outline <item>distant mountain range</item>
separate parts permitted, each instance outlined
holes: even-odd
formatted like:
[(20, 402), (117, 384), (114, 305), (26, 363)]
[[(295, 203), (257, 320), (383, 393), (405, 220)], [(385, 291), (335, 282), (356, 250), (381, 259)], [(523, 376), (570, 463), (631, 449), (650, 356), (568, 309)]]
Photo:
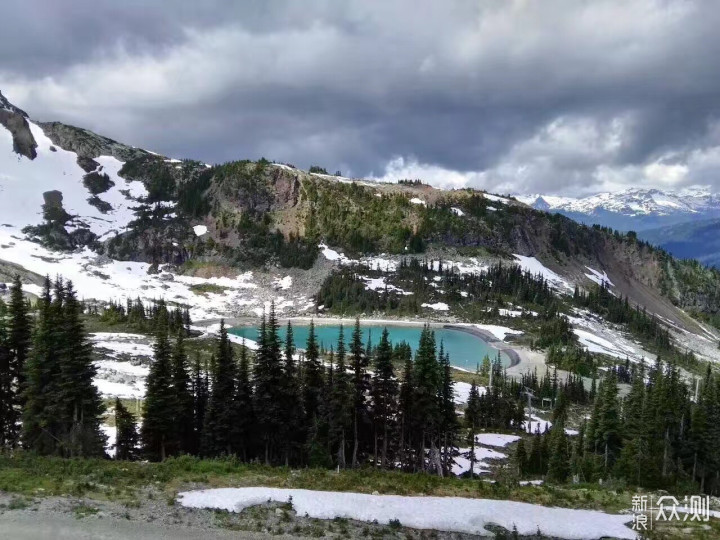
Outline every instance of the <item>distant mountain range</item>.
[(677, 191), (653, 189), (630, 189), (613, 193), (605, 193), (579, 198), (538, 195), (516, 196), (517, 199), (539, 210), (560, 213), (580, 222), (607, 226), (624, 231), (630, 230), (641, 231), (683, 223), (720, 219), (720, 195), (711, 193), (707, 188), (692, 187)]
[(624, 231), (634, 230), (643, 239), (666, 250), (677, 257), (696, 259), (706, 265), (720, 267), (720, 195), (712, 193), (708, 188), (694, 187), (677, 191), (653, 189), (630, 189), (613, 193), (608, 192), (580, 198), (539, 195), (515, 196), (519, 200), (539, 210), (559, 213), (584, 224), (597, 224)]

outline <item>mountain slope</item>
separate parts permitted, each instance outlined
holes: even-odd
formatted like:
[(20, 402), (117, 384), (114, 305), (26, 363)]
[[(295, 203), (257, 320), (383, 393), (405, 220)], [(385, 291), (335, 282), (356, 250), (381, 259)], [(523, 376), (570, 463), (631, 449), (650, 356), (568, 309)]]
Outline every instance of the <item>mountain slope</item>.
[[(565, 217), (533, 209), (520, 202), (472, 190), (443, 191), (426, 185), (384, 184), (313, 173), (266, 161), (238, 161), (212, 167), (199, 162), (175, 160), (124, 145), (82, 129), (55, 123), (36, 123), (4, 100), (5, 129), (0, 129), (0, 208), (6, 226), (0, 228), (0, 259), (20, 264), (34, 273), (61, 273), (73, 278), (86, 298), (119, 299), (135, 295), (191, 303), (201, 316), (260, 309), (267, 299), (275, 297), (282, 309), (313, 311), (312, 296), (332, 267), (318, 246), (327, 245), (344, 252), (348, 258), (382, 254), (396, 261), (413, 254), (472, 266), (484, 261), (536, 262), (570, 285), (591, 286), (602, 274), (614, 284), (614, 290), (679, 326), (697, 331), (698, 327), (679, 307), (713, 314), (720, 306), (720, 281), (717, 274), (700, 271), (630, 237), (578, 224)], [(225, 294), (194, 295), (191, 287), (206, 282), (225, 289)]]
[(695, 222), (690, 222), (642, 231), (639, 236), (645, 240), (666, 250), (675, 256), (681, 258), (690, 258), (695, 259), (704, 264), (710, 266), (720, 267), (720, 220), (706, 220)]

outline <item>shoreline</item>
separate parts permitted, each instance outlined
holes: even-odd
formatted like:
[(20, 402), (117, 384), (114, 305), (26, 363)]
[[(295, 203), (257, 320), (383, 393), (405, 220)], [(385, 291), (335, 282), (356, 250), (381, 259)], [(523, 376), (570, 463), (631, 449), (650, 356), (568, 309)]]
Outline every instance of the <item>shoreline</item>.
[[(460, 323), (433, 321), (390, 319), (360, 319), (361, 324), (368, 326), (381, 326), (388, 325), (410, 327), (420, 327), (427, 325), (432, 328), (442, 328), (464, 332), (472, 335), (480, 339), (491, 347), (507, 355), (511, 363), (504, 368), (515, 372), (519, 372), (518, 368), (526, 359), (530, 365), (535, 363), (529, 359), (524, 348), (519, 348), (510, 343), (500, 340), (489, 331), (479, 328), (470, 323)], [(278, 323), (283, 325), (289, 322), (297, 322), (308, 323), (312, 320), (316, 326), (343, 325), (347, 327), (353, 327), (356, 318), (296, 316), (298, 317), (290, 317), (278, 318)], [(240, 318), (224, 319), (228, 328), (236, 326), (251, 326), (257, 324), (257, 319), (252, 317), (238, 317)], [(198, 321), (205, 326), (221, 321), (215, 320)]]

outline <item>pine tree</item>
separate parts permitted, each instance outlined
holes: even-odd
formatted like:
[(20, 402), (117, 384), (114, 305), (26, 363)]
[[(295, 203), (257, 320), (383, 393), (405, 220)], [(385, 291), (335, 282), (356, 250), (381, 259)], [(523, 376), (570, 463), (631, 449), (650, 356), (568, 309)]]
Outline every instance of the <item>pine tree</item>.
[(468, 440), (470, 444), (470, 478), (474, 477), (475, 461), (475, 441), (479, 418), (480, 410), (480, 396), (476, 385), (473, 379), (470, 390), (464, 418), (466, 427), (468, 430)]
[(63, 423), (59, 436), (62, 454), (71, 457), (95, 457), (104, 455), (105, 436), (100, 429), (101, 416), (105, 410), (98, 389), (93, 383), (96, 373), (92, 358), (92, 348), (90, 344), (81, 319), (82, 308), (76, 297), (72, 284), (69, 280), (65, 286), (62, 302), (60, 347), (61, 345), (59, 394), (56, 399), (63, 410), (61, 419)]
[(430, 448), (430, 457), (429, 470), (442, 474), (441, 460), (439, 454), (438, 434), (440, 430), (441, 414), (438, 397), (438, 389), (440, 385), (440, 370), (436, 355), (435, 338), (429, 327), (425, 325), (420, 337), (414, 368), (414, 374), (415, 390), (413, 398), (414, 412), (417, 418), (422, 420), (416, 442), (418, 457), (422, 460), (421, 465), (422, 470), (427, 469), (424, 457), (424, 448)]
[[(53, 302), (50, 279), (46, 277), (42, 293), (38, 302), (38, 315), (31, 353), (27, 363), (22, 420), (22, 435), (23, 447), (42, 455), (59, 454), (58, 439), (62, 414), (62, 406), (56, 400), (60, 393), (60, 329), (62, 324), (61, 315), (62, 299)], [(61, 285), (56, 282), (56, 293), (64, 294)]]
[(306, 425), (311, 426), (316, 422), (319, 412), (323, 387), (323, 368), (319, 358), (319, 353), (315, 331), (314, 323), (311, 319), (309, 330), (308, 339), (306, 345), (305, 360), (303, 364), (303, 401), (306, 418)]
[(391, 446), (392, 435), (394, 431), (397, 411), (398, 384), (395, 375), (392, 362), (392, 349), (389, 339), (387, 328), (384, 328), (376, 351), (375, 366), (372, 382), (374, 441), (374, 457), (376, 466), (378, 462), (378, 438), (381, 442), (380, 466), (386, 469), (389, 465), (388, 458), (388, 452), (393, 450)]
[(336, 367), (333, 373), (333, 384), (329, 392), (328, 417), (328, 433), (331, 450), (335, 454), (337, 465), (342, 468), (346, 467), (346, 458), (347, 436), (351, 429), (352, 423), (353, 399), (353, 390), (350, 377), (347, 370), (346, 361), (346, 352), (343, 325), (340, 326), (336, 357)]
[(519, 478), (523, 478), (527, 472), (527, 463), (528, 459), (527, 452), (525, 448), (525, 444), (524, 439), (521, 438), (518, 442), (516, 448), (514, 461), (516, 469), (517, 474)]
[(13, 446), (17, 421), (15, 417), (17, 412), (14, 407), (14, 403), (15, 399), (10, 366), (12, 357), (11, 351), (8, 345), (6, 322), (6, 306), (0, 299), (0, 448)]
[(197, 455), (200, 451), (200, 443), (201, 443), (209, 396), (209, 388), (208, 371), (201, 366), (200, 356), (198, 353), (193, 364), (192, 382), (193, 404), (193, 436), (194, 444), (192, 453)]
[(282, 417), (282, 388), (283, 370), (277, 321), (275, 313), (274, 303), (271, 303), (269, 314), (266, 323), (263, 319), (259, 346), (255, 356), (254, 373), (255, 392), (254, 396), (255, 402), (254, 408), (256, 416), (258, 432), (264, 447), (264, 460), (266, 464), (270, 464), (274, 450), (280, 446), (280, 435), (284, 421)]
[(177, 433), (175, 417), (177, 410), (177, 402), (172, 384), (173, 378), (172, 353), (168, 337), (168, 329), (164, 320), (157, 330), (155, 343), (153, 347), (153, 361), (146, 382), (146, 393), (143, 405), (143, 420), (140, 432), (143, 452), (147, 459), (154, 461), (165, 460), (173, 451)]
[(197, 441), (194, 426), (194, 397), (192, 391), (187, 356), (185, 352), (184, 339), (185, 329), (181, 328), (178, 332), (172, 355), (172, 384), (175, 394), (176, 410), (174, 415), (177, 427), (176, 439), (180, 453), (193, 454), (197, 452)]
[(233, 429), (233, 446), (243, 459), (247, 459), (253, 448), (254, 411), (253, 410), (253, 391), (250, 379), (250, 369), (247, 348), (243, 342), (240, 352), (240, 356), (237, 369), (236, 386), (233, 407), (234, 414)]
[(359, 318), (356, 318), (350, 348), (353, 376), (354, 398), (353, 423), (353, 441), (352, 466), (357, 467), (359, 463), (360, 452), (363, 451), (361, 440), (365, 434), (365, 428), (369, 423), (369, 413), (367, 403), (367, 394), (370, 387), (369, 376), (367, 372), (369, 361), (363, 348), (362, 337), (362, 332), (360, 326)]
[(234, 417), (235, 377), (236, 373), (231, 346), (223, 319), (221, 323), (212, 383), (203, 430), (203, 437), (201, 443), (201, 453), (206, 456), (230, 455), (232, 451), (232, 433)]
[(569, 466), (570, 454), (568, 438), (565, 432), (564, 423), (564, 417), (561, 416), (556, 424), (552, 426), (549, 436), (549, 455), (547, 476), (549, 480), (559, 483), (566, 481), (570, 471)]
[(281, 437), (284, 447), (284, 457), (286, 466), (290, 464), (290, 457), (301, 448), (306, 430), (303, 424), (304, 417), (302, 409), (301, 391), (294, 358), (295, 350), (293, 331), (291, 323), (288, 321), (286, 333), (284, 356), (285, 361), (283, 367), (280, 390), (282, 402), (282, 407), (280, 415), (283, 420)]
[(8, 315), (7, 346), (9, 354), (7, 372), (9, 377), (8, 382), (8, 388), (10, 400), (7, 417), (8, 428), (6, 444), (13, 447), (18, 443), (20, 427), (19, 422), (24, 403), (24, 396), (26, 364), (29, 356), (32, 337), (32, 324), (30, 316), (28, 303), (23, 296), (22, 285), (19, 275), (15, 275), (10, 293), (10, 302), (8, 306)]
[(120, 460), (133, 460), (138, 459), (138, 447), (139, 437), (137, 431), (135, 418), (122, 403), (119, 398), (116, 398), (115, 405), (115, 420), (116, 432), (115, 453), (115, 459)]

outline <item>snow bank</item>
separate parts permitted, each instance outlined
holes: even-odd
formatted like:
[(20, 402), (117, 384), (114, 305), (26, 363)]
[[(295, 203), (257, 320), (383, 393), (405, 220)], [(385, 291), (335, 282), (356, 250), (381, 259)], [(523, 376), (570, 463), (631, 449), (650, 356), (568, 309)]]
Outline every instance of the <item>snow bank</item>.
[(425, 303), (421, 304), (421, 307), (423, 307), (431, 309), (437, 311), (448, 311), (450, 306), (446, 303), (442, 302), (438, 302), (433, 304)]
[(634, 532), (624, 525), (631, 520), (631, 515), (616, 515), (595, 511), (545, 507), (521, 502), (453, 497), (418, 497), (368, 494), (258, 487), (245, 488), (224, 488), (184, 492), (177, 495), (180, 505), (192, 508), (210, 508), (238, 512), (248, 507), (264, 504), (270, 500), (282, 503), (290, 501), (298, 514), (320, 519), (346, 518), (369, 522), (376, 521), (385, 524), (398, 519), (401, 524), (412, 528), (448, 531), (485, 535), (491, 534), (485, 525), (496, 524), (510, 531), (515, 525), (520, 535), (533, 535), (539, 530), (545, 535), (571, 539), (591, 539), (607, 536), (628, 539), (636, 538)]
[(463, 212), (460, 208), (454, 207), (452, 207), (451, 210), (452, 212), (461, 217), (465, 215), (464, 210)]
[[(455, 382), (453, 386), (454, 386), (454, 404), (463, 404), (468, 402), (471, 384), (463, 382)], [(479, 386), (477, 387), (479, 395), (484, 395), (487, 391), (486, 387)]]
[(521, 437), (515, 435), (490, 433), (483, 433), (476, 436), (476, 442), (490, 446), (500, 447), (504, 447), (519, 440)]
[(203, 225), (197, 225), (193, 227), (194, 232), (196, 236), (202, 236), (206, 234), (208, 230), (207, 226)]
[(540, 274), (551, 285), (555, 288), (561, 290), (568, 290), (573, 291), (574, 287), (558, 274), (544, 266), (542, 263), (535, 258), (516, 254), (513, 254), (517, 262), (522, 269), (529, 272), (534, 275)]
[(411, 198), (410, 201), (412, 204), (416, 204), (425, 206), (426, 204), (427, 203), (423, 200), (416, 197), (415, 198)]
[(602, 272), (602, 273), (588, 266), (585, 267), (592, 273), (584, 273), (587, 278), (601, 286), (605, 286), (614, 287), (614, 284), (610, 280), (605, 271)]
[(520, 330), (516, 330), (506, 327), (497, 325), (485, 324), (470, 324), (467, 326), (472, 326), (485, 331), (493, 335), (496, 339), (500, 341), (504, 341), (508, 335), (520, 335), (524, 333)]

